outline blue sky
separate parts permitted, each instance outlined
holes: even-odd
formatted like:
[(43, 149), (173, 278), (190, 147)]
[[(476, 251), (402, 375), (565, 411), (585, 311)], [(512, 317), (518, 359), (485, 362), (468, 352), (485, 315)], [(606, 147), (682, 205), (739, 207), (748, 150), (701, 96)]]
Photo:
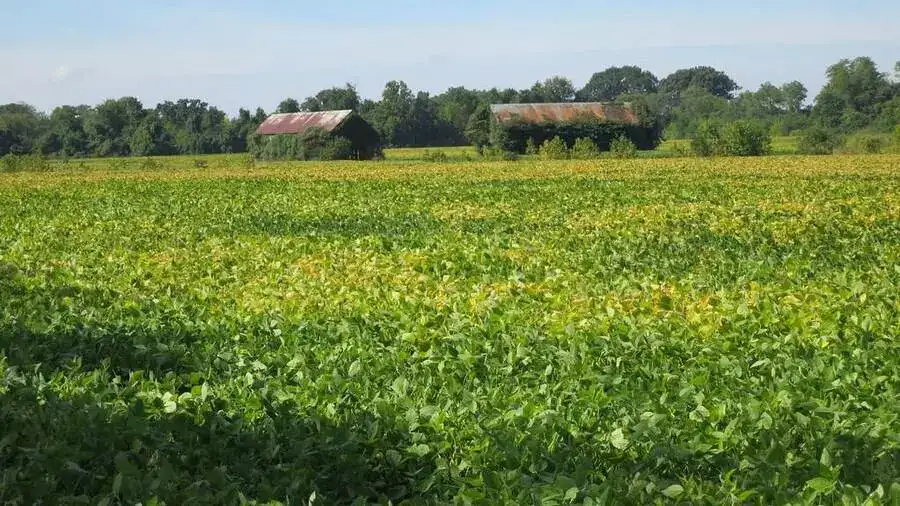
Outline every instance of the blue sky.
[(241, 106), (271, 109), (286, 95), (301, 99), (325, 87), (353, 82), (365, 97), (377, 98), (386, 80), (403, 79), (413, 88), (437, 93), (450, 86), (522, 88), (551, 75), (565, 75), (581, 86), (592, 73), (612, 65), (637, 64), (662, 77), (677, 68), (709, 64), (725, 70), (745, 88), (754, 89), (764, 80), (779, 83), (799, 78), (815, 94), (823, 83), (826, 66), (842, 58), (871, 55), (885, 72), (900, 58), (900, 2), (865, 0), (714, 2), (705, 0), (621, 2), (571, 0), (554, 5), (530, 0), (450, 1), (351, 0), (316, 2), (277, 0), (254, 3), (232, 0), (30, 0), (0, 0), (5, 25), (0, 32), (0, 103), (24, 101), (47, 111), (60, 104), (96, 103), (104, 99), (133, 94), (151, 107), (161, 100), (198, 97), (233, 113)]

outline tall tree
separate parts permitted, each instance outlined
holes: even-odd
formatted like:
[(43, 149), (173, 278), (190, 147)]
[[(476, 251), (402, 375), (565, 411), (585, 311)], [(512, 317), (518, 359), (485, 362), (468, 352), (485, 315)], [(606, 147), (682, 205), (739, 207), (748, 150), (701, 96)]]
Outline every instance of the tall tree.
[(894, 93), (893, 88), (886, 75), (880, 72), (872, 59), (867, 57), (860, 57), (852, 60), (844, 59), (828, 68), (827, 73), (828, 80), (817, 98), (813, 111), (814, 116), (821, 125), (835, 127), (839, 126), (845, 130), (853, 130), (871, 124), (880, 113), (881, 105), (891, 99)]
[(690, 88), (694, 87), (702, 89), (713, 95), (730, 100), (738, 87), (737, 83), (723, 72), (708, 66), (699, 66), (691, 68), (677, 70), (659, 82), (659, 91), (676, 99), (684, 92)]
[(299, 106), (300, 110), (307, 112), (313, 112), (333, 110), (349, 110), (358, 111), (360, 104), (360, 97), (354, 86), (348, 83), (345, 87), (334, 87), (320, 91), (315, 96), (309, 97)]
[(293, 113), (300, 112), (301, 110), (299, 102), (295, 99), (291, 98), (287, 98), (280, 102), (275, 111), (275, 113)]
[(656, 92), (659, 83), (657, 77), (650, 72), (635, 66), (624, 66), (622, 67), (611, 67), (603, 71), (595, 73), (584, 87), (577, 92), (576, 96), (578, 101), (614, 101), (624, 94), (644, 94)]
[(0, 156), (9, 153), (23, 154), (32, 152), (35, 148), (38, 139), (46, 129), (47, 125), (45, 117), (32, 106), (25, 104), (10, 103), (12, 104), (0, 105)]
[(554, 76), (541, 82), (537, 82), (528, 90), (523, 90), (519, 95), (519, 101), (523, 103), (557, 103), (570, 102), (575, 99), (575, 88), (571, 81), (567, 78), (559, 76)]

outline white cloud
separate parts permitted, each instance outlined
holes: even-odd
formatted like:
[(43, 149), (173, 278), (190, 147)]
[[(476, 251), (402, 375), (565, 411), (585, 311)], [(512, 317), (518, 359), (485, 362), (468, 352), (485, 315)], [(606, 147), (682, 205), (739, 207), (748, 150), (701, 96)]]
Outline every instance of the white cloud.
[(71, 70), (68, 66), (62, 65), (54, 70), (51, 78), (54, 82), (58, 82), (66, 80), (71, 74)]

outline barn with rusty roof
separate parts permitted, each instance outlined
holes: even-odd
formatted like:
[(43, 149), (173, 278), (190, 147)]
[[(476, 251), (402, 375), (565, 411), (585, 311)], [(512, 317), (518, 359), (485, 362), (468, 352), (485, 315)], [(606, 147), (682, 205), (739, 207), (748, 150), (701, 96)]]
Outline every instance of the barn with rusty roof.
[(657, 125), (644, 122), (630, 103), (608, 103), (587, 102), (575, 103), (491, 104), (491, 136), (494, 144), (508, 151), (524, 152), (529, 139), (536, 145), (559, 135), (570, 147), (579, 138), (590, 138), (601, 149), (608, 149), (612, 140), (623, 136), (629, 138), (641, 149), (653, 149), (659, 141)]
[(322, 132), (335, 139), (339, 138), (346, 139), (352, 148), (351, 158), (362, 160), (372, 159), (379, 151), (380, 145), (380, 137), (377, 131), (366, 121), (352, 110), (340, 110), (338, 111), (304, 112), (272, 114), (257, 128), (256, 133), (262, 138), (264, 143), (274, 137), (285, 136), (293, 136), (302, 138), (311, 134), (314, 130)]

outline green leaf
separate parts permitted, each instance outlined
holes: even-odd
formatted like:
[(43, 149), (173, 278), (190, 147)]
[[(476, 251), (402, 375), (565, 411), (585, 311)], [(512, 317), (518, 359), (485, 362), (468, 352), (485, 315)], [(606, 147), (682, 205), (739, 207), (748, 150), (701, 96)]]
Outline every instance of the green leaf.
[(833, 490), (835, 485), (834, 481), (826, 478), (820, 477), (816, 477), (806, 483), (807, 487), (819, 493), (827, 493)]
[(616, 448), (620, 450), (625, 450), (629, 446), (629, 442), (623, 432), (621, 428), (613, 431), (609, 436), (609, 440), (611, 445)]
[(355, 360), (350, 366), (348, 370), (348, 376), (351, 377), (355, 377), (360, 371), (362, 366), (360, 360)]
[(580, 490), (576, 487), (572, 487), (567, 490), (565, 494), (564, 499), (566, 501), (572, 502), (573, 501), (577, 498), (579, 491)]
[(674, 484), (661, 491), (663, 495), (669, 498), (676, 498), (682, 495), (684, 491), (683, 487), (678, 484)]
[(820, 459), (820, 464), (825, 467), (830, 468), (832, 464), (832, 460), (829, 452), (826, 447), (822, 452)]
[(419, 444), (409, 447), (407, 450), (408, 452), (418, 456), (423, 457), (427, 455), (431, 452), (431, 448), (426, 444)]
[(164, 402), (164, 412), (170, 414), (176, 412), (177, 408), (177, 404), (174, 400), (169, 400)]

